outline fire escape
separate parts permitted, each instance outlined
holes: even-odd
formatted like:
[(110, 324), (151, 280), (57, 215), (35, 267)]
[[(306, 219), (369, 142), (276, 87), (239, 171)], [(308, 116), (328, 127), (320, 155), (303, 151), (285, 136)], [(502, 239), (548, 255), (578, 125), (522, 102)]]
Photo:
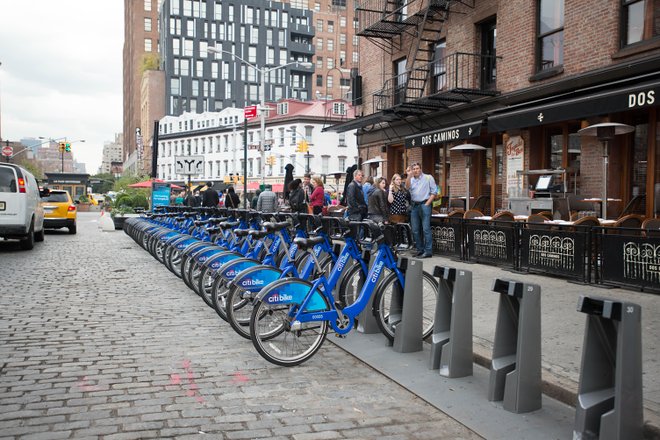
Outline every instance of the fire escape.
[[(399, 51), (407, 52), (405, 71), (386, 80), (380, 90), (373, 94), (373, 112), (393, 113), (401, 117), (424, 114), (448, 108), (456, 103), (469, 103), (478, 98), (499, 94), (494, 88), (495, 56), (458, 52), (436, 59), (434, 47), (444, 24), (451, 14), (463, 13), (458, 8), (474, 8), (474, 0), (365, 0), (357, 2), (356, 8), (360, 25), (357, 35), (365, 37), (389, 54)], [(490, 74), (490, 81), (484, 73)]]

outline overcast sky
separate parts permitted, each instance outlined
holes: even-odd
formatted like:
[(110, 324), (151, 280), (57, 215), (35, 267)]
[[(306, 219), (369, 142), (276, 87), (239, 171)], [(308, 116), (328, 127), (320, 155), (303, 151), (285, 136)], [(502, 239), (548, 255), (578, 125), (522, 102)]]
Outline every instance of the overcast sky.
[(123, 36), (123, 0), (0, 0), (0, 100), (1, 136), (3, 140), (17, 141), (24, 137), (66, 138), (73, 141), (85, 138), (85, 143), (73, 143), (75, 160), (86, 163), (87, 173), (95, 174), (101, 162), (103, 144), (114, 140), (114, 134), (122, 131), (122, 58)]

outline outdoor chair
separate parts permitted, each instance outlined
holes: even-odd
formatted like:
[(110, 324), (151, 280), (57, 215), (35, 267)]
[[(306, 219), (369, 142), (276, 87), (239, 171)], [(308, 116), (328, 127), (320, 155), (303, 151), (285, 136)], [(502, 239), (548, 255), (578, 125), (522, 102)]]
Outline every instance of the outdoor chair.
[(639, 195), (633, 197), (624, 208), (618, 218), (622, 218), (630, 214), (643, 214), (645, 207), (645, 195)]
[(642, 224), (641, 228), (643, 233), (648, 237), (660, 237), (660, 218), (647, 218)]
[(489, 208), (490, 200), (490, 196), (484, 195), (482, 195), (477, 198), (471, 208), (473, 210), (477, 210), (483, 212), (484, 212)]
[(515, 221), (514, 215), (512, 212), (508, 211), (502, 211), (497, 213), (493, 216), (491, 220), (494, 221), (511, 221), (511, 222)]
[(530, 229), (550, 229), (551, 225), (545, 223), (546, 220), (550, 220), (546, 216), (539, 214), (533, 214), (528, 217), (526, 226)]
[(482, 217), (484, 214), (480, 211), (476, 209), (471, 209), (467, 211), (466, 211), (463, 216), (464, 219), (472, 219), (478, 217)]
[(448, 213), (447, 217), (452, 218), (462, 218), (464, 214), (464, 211), (461, 209), (457, 210), (455, 210), (449, 213)]

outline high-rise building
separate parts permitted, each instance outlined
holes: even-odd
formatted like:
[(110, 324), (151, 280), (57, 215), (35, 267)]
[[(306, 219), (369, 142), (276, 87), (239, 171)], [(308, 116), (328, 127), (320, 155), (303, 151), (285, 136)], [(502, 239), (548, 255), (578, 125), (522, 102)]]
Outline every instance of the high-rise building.
[(122, 162), (123, 142), (123, 134), (117, 133), (113, 142), (106, 142), (103, 147), (102, 160), (100, 169), (100, 173), (108, 173), (112, 172), (112, 164), (118, 162)]
[[(185, 112), (197, 113), (219, 110), (229, 107), (242, 107), (260, 102), (261, 73), (266, 71), (265, 84), (265, 97), (267, 101), (276, 101), (283, 98), (311, 99), (312, 92), (311, 83), (313, 67), (293, 64), (267, 72), (272, 67), (284, 66), (294, 61), (312, 63), (314, 30), (311, 10), (293, 8), (287, 3), (252, 0), (213, 2), (200, 2), (185, 0), (163, 0), (160, 9), (160, 47), (165, 74), (166, 110), (167, 115), (179, 115)], [(208, 47), (213, 47), (224, 52), (216, 53), (208, 51)], [(246, 62), (256, 66), (260, 71), (249, 66)]]
[[(158, 0), (124, 0), (124, 31), (123, 64), (123, 120), (124, 162), (130, 157), (136, 157), (137, 144), (136, 139), (136, 129), (142, 127), (141, 114), (141, 87), (143, 72), (152, 68), (154, 63), (158, 67)], [(145, 170), (138, 170), (139, 166), (138, 161), (134, 160), (133, 172), (139, 173)], [(157, 115), (154, 119), (159, 119), (163, 115)]]

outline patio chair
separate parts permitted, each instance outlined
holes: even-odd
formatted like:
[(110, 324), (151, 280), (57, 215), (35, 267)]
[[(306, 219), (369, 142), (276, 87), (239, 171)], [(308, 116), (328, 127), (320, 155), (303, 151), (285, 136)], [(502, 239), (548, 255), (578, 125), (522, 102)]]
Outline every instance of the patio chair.
[(484, 214), (480, 211), (475, 209), (471, 209), (467, 211), (466, 211), (463, 216), (464, 219), (472, 219), (476, 217), (482, 217)]
[(568, 198), (553, 198), (553, 211), (554, 213), (553, 218), (556, 219), (566, 220), (566, 221), (570, 220), (570, 211), (568, 207)]
[(526, 224), (527, 228), (532, 229), (550, 229), (551, 225), (545, 223), (546, 220), (550, 220), (546, 216), (539, 214), (532, 214), (527, 218), (527, 222)]
[(508, 211), (502, 211), (497, 213), (493, 216), (491, 220), (494, 221), (511, 221), (511, 222), (515, 221), (514, 215), (512, 212)]
[(477, 198), (471, 208), (471, 209), (476, 210), (483, 212), (484, 212), (489, 208), (490, 200), (490, 196), (486, 195), (482, 195)]
[[(636, 214), (631, 214), (621, 217), (613, 224), (611, 228), (606, 228), (605, 232), (609, 234), (636, 235), (641, 235), (642, 231), (641, 226), (644, 220), (644, 216)], [(624, 231), (618, 228), (631, 228)]]
[(578, 212), (583, 211), (595, 211), (594, 203), (582, 201), (585, 196), (573, 194), (569, 194), (567, 201), (569, 214), (569, 220), (576, 220)]
[(645, 209), (645, 195), (639, 195), (633, 197), (624, 208), (618, 218), (622, 218), (630, 214), (643, 214)]
[(457, 209), (459, 210), (455, 210), (449, 213), (448, 213), (447, 217), (454, 218), (462, 218), (464, 214), (464, 211), (461, 209)]
[(552, 220), (553, 219), (553, 215), (552, 212), (548, 211), (543, 211), (536, 214), (544, 217), (548, 220)]
[(642, 232), (644, 232), (647, 237), (660, 237), (660, 218), (647, 218), (641, 225)]

